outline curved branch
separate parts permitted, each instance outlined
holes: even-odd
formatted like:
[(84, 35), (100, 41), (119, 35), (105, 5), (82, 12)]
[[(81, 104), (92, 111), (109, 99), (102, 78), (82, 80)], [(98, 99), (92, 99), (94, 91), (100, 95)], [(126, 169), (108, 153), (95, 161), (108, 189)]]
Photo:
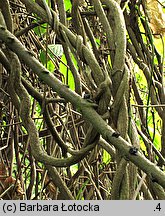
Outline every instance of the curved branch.
[(93, 0), (94, 7), (99, 18), (103, 26), (104, 30), (106, 33), (108, 44), (108, 45), (110, 49), (110, 50), (114, 49), (114, 43), (113, 39), (114, 39), (112, 30), (109, 23), (103, 8), (100, 2), (100, 0)]
[(12, 16), (10, 11), (9, 0), (3, 0), (5, 1), (0, 1), (0, 8), (3, 14), (7, 28), (8, 30), (12, 32), (13, 30)]
[(113, 67), (113, 71), (114, 75), (117, 71), (123, 71), (124, 67), (125, 60), (126, 46), (126, 30), (124, 18), (123, 13), (118, 3), (113, 0), (101, 0), (102, 3), (106, 4), (106, 5), (109, 9), (110, 12), (113, 16), (115, 23), (114, 35), (116, 48), (115, 51), (115, 55)]

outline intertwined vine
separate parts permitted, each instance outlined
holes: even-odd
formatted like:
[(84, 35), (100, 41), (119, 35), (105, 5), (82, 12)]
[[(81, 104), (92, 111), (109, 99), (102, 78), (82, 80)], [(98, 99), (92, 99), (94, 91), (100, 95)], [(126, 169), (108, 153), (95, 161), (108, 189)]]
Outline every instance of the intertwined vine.
[[(49, 198), (56, 199), (164, 199), (165, 175), (163, 171), (165, 152), (165, 126), (163, 69), (164, 55), (157, 50), (155, 37), (160, 39), (163, 47), (163, 31), (154, 32), (151, 24), (152, 19), (150, 6), (147, 1), (130, 0), (126, 1), (104, 0), (88, 0), (84, 1), (72, 0), (70, 4), (70, 11), (65, 9), (66, 1), (61, 0), (51, 1), (13, 0), (0, 1), (0, 40), (1, 44), (0, 57), (1, 66), (0, 71), (0, 109), (1, 131), (0, 147), (1, 167), (0, 173), (1, 193), (0, 197), (4, 199), (45, 199)], [(50, 45), (56, 47), (57, 43), (62, 49), (62, 54), (58, 55), (50, 49)], [(158, 132), (160, 139), (159, 148), (156, 144), (155, 137)], [(142, 76), (143, 83), (139, 82)]]

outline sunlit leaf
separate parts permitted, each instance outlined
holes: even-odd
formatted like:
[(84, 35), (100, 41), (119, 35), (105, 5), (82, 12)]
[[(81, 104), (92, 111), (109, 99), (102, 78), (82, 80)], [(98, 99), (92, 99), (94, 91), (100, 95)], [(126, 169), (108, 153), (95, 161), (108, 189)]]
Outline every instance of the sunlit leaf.
[(65, 7), (66, 11), (71, 10), (72, 5), (70, 1), (71, 0), (64, 0)]
[(51, 56), (52, 54), (52, 53), (57, 56), (60, 57), (62, 57), (63, 53), (63, 48), (61, 44), (49, 44), (48, 47), (51, 51), (52, 52), (48, 51)]
[(102, 157), (103, 163), (107, 164), (108, 162), (109, 164), (109, 162), (111, 158), (110, 154), (105, 150), (103, 152), (103, 159)]

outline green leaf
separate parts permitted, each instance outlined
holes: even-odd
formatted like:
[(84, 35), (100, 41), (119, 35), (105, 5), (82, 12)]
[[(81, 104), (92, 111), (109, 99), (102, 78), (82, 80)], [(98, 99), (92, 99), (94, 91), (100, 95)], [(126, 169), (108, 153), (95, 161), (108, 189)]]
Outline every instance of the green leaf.
[(103, 163), (108, 164), (110, 162), (111, 158), (109, 153), (105, 150), (103, 150), (103, 159), (102, 157)]
[(78, 170), (78, 164), (75, 164), (70, 167), (70, 169), (73, 176)]
[[(62, 57), (63, 53), (63, 49), (61, 44), (49, 44), (48, 47), (48, 53), (53, 60), (54, 56), (56, 56), (60, 58)], [(43, 65), (46, 66), (47, 64), (47, 69), (52, 72), (53, 72), (55, 67), (51, 60), (49, 59), (47, 60), (45, 51), (43, 49), (40, 53), (40, 59)]]
[(76, 195), (76, 200), (78, 200), (82, 199), (82, 194), (86, 186), (89, 182), (89, 179), (87, 179), (82, 186), (78, 192), (77, 197)]
[(47, 69), (51, 72), (53, 72), (55, 68), (55, 67), (51, 60), (50, 59), (47, 63)]
[(46, 33), (47, 29), (46, 31), (47, 25), (45, 22), (44, 24), (43, 24), (40, 26), (38, 26), (33, 29), (34, 31), (37, 35), (37, 36), (41, 37), (42, 35)]
[(52, 53), (57, 56), (61, 58), (63, 54), (63, 48), (61, 44), (49, 44), (48, 47), (50, 50), (48, 50), (48, 51), (52, 58), (53, 57), (54, 57), (52, 54)]
[(70, 1), (71, 0), (64, 0), (65, 7), (66, 11), (71, 10), (72, 5)]
[(65, 79), (64, 82), (65, 84), (69, 85), (69, 88), (73, 90), (75, 90), (75, 86), (73, 74), (72, 73), (65, 65), (67, 65), (67, 62), (64, 54), (61, 59), (62, 61), (60, 64), (60, 68), (59, 68), (61, 73), (63, 74)]

